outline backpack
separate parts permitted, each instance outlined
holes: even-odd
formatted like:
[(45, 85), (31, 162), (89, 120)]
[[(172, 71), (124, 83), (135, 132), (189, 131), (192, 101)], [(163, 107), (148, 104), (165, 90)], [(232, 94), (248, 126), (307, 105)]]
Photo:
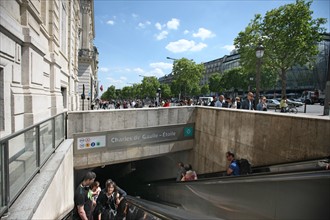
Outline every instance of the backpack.
[(240, 175), (244, 175), (251, 174), (252, 172), (252, 170), (251, 165), (247, 159), (242, 158), (239, 160), (237, 160), (237, 163), (240, 169)]

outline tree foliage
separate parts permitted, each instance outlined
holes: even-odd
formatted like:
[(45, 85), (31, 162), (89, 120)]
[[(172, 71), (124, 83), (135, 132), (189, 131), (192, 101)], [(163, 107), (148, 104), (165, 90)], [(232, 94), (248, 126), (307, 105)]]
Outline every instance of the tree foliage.
[(201, 94), (206, 95), (210, 94), (209, 84), (208, 86), (208, 84), (204, 84), (201, 88)]
[(222, 85), (221, 82), (221, 78), (220, 73), (214, 73), (214, 75), (213, 73), (209, 79), (209, 88), (211, 92), (220, 93), (223, 91)]
[(121, 92), (122, 98), (128, 100), (128, 99), (132, 99), (133, 97), (133, 87), (129, 86), (126, 86), (122, 88)]
[(142, 84), (138, 83), (134, 84), (133, 83), (132, 90), (132, 98), (134, 99), (138, 98), (142, 98), (143, 97), (142, 92)]
[(161, 91), (161, 98), (167, 99), (172, 97), (171, 87), (167, 84), (162, 84), (160, 85)]
[(240, 32), (234, 42), (235, 46), (238, 50), (241, 56), (241, 64), (247, 71), (256, 72), (256, 59), (255, 50), (258, 44), (262, 44), (265, 50), (262, 68), (267, 68), (272, 74), (274, 70), (279, 76), (282, 86), (282, 96), (286, 96), (286, 71), (295, 65), (304, 65), (307, 63), (312, 63), (315, 55), (318, 53), (317, 42), (321, 41), (321, 33), (325, 30), (321, 26), (326, 23), (326, 19), (322, 18), (312, 19), (313, 11), (309, 10), (313, 1), (297, 0), (296, 3), (287, 4), (267, 12), (263, 18), (259, 13), (255, 17), (245, 29), (245, 31)]
[(175, 60), (173, 64), (173, 68), (172, 72), (174, 76), (174, 80), (172, 82), (172, 92), (176, 95), (182, 94), (181, 95), (185, 98), (189, 96), (195, 95), (198, 90), (200, 93), (200, 88), (199, 84), (202, 76), (202, 74), (204, 71), (204, 65), (202, 64), (197, 64), (193, 61), (185, 58), (182, 58), (178, 60)]
[(235, 68), (224, 72), (221, 76), (221, 87), (226, 91), (238, 89), (243, 89), (247, 88), (248, 84), (249, 83), (247, 79), (249, 79), (243, 69), (239, 67), (240, 68)]
[(117, 98), (115, 86), (111, 85), (112, 86), (108, 87), (107, 91), (104, 92), (101, 97), (102, 100), (108, 100), (115, 99)]
[(151, 98), (155, 98), (156, 96), (157, 90), (160, 86), (160, 84), (156, 77), (152, 76), (148, 77), (144, 77), (141, 84), (142, 91), (142, 95), (145, 97)]

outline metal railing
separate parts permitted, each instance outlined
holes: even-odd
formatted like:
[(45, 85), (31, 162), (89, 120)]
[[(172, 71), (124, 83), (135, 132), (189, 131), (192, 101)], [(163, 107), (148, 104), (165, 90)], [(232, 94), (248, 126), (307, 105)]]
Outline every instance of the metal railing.
[(57, 148), (66, 138), (67, 118), (67, 112), (63, 112), (50, 118), (31, 126), (0, 139), (0, 189), (0, 216), (4, 215), (8, 211), (10, 206), (25, 188), (28, 184), (39, 171), (49, 158), (53, 154)]

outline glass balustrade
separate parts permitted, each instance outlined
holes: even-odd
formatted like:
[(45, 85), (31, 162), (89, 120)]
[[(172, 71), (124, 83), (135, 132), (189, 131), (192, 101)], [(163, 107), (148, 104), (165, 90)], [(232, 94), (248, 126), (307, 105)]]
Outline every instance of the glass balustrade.
[(0, 217), (8, 210), (8, 208), (24, 189), (43, 165), (54, 152), (59, 145), (65, 140), (66, 118), (66, 112), (65, 112), (37, 124), (24, 129), (8, 136), (0, 139)]
[(14, 199), (21, 190), (22, 186), (25, 185), (26, 181), (30, 179), (30, 178), (37, 170), (37, 144), (36, 140), (37, 140), (36, 128), (33, 128), (13, 138), (8, 141), (9, 161), (9, 172), (10, 200)]

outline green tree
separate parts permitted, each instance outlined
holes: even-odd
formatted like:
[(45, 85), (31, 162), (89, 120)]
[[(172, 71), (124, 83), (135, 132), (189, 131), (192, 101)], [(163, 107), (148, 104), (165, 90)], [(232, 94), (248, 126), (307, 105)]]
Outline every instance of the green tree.
[(201, 93), (201, 87), (199, 86), (195, 87), (193, 87), (191, 91), (191, 96), (199, 96)]
[(115, 90), (116, 92), (115, 86), (111, 85), (112, 86), (108, 87), (107, 91), (104, 92), (101, 97), (102, 100), (108, 100), (115, 99), (117, 98), (116, 94)]
[(128, 99), (132, 99), (133, 97), (133, 93), (132, 95), (133, 89), (134, 88), (130, 86), (126, 86), (122, 88), (122, 93), (121, 91), (122, 97), (122, 98), (127, 100)]
[(133, 84), (132, 89), (132, 98), (139, 98), (139, 99), (143, 98), (142, 89), (142, 84), (136, 83), (137, 84)]
[(221, 77), (220, 73), (214, 73), (214, 75), (213, 73), (209, 79), (209, 88), (211, 92), (220, 93), (223, 91), (222, 85), (221, 82)]
[(167, 84), (162, 84), (160, 85), (161, 91), (161, 98), (167, 99), (172, 97), (171, 87)]
[(210, 94), (210, 93), (209, 85), (208, 84), (204, 84), (201, 89), (201, 94), (206, 95)]
[(244, 89), (247, 88), (247, 83), (248, 83), (246, 75), (241, 67), (232, 69), (226, 71), (222, 74), (221, 79), (222, 88), (227, 91), (230, 90), (240, 89)]
[(142, 92), (143, 96), (144, 96), (143, 98), (147, 97), (150, 98), (155, 98), (156, 96), (157, 90), (160, 86), (160, 84), (156, 77), (152, 76), (148, 77), (144, 77), (141, 84)]
[(241, 65), (248, 70), (252, 70), (256, 65), (256, 59), (255, 50), (258, 44), (261, 42), (265, 50), (264, 56), (262, 59), (264, 68), (270, 69), (278, 74), (282, 87), (282, 96), (286, 96), (287, 70), (296, 65), (304, 65), (308, 63), (312, 64), (314, 59), (318, 52), (317, 42), (321, 41), (321, 33), (326, 30), (321, 26), (327, 22), (325, 18), (312, 19), (313, 12), (310, 8), (312, 1), (297, 0), (296, 3), (284, 5), (280, 7), (267, 12), (262, 20), (262, 15), (255, 15), (254, 19), (246, 28), (244, 32), (240, 32), (238, 36), (234, 41), (235, 46), (238, 50), (241, 56)]
[(199, 85), (202, 75), (204, 71), (204, 65), (202, 64), (196, 64), (193, 60), (189, 60), (185, 58), (182, 58), (178, 60), (174, 60), (172, 74), (173, 72), (174, 79), (172, 82), (172, 91), (175, 95), (179, 95), (180, 94), (185, 98), (189, 96), (193, 95), (198, 91), (200, 86)]
[(115, 91), (115, 95), (116, 99), (122, 99), (123, 98), (122, 95), (122, 90), (120, 89), (116, 89)]

